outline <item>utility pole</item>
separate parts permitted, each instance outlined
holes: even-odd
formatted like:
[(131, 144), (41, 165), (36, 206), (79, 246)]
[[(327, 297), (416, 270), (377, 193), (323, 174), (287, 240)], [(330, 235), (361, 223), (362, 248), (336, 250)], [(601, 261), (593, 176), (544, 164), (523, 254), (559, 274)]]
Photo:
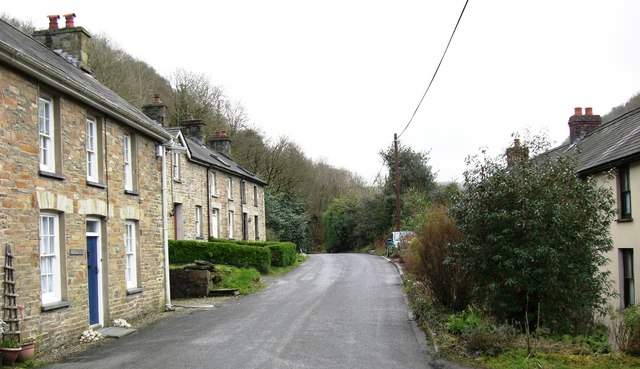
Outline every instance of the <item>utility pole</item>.
[(399, 183), (400, 185), (399, 176), (399, 162), (397, 134), (394, 133), (394, 151), (395, 163), (394, 167), (395, 179), (396, 206), (396, 223), (395, 227), (396, 231), (401, 231), (400, 212), (400, 192)]

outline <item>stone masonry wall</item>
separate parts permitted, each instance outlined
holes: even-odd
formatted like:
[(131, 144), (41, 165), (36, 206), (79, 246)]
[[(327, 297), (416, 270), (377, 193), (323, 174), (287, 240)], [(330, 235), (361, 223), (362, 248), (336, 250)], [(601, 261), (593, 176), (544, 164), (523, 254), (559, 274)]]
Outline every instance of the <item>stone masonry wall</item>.
[[(102, 252), (103, 314), (105, 325), (117, 318), (129, 319), (142, 314), (162, 309), (164, 280), (163, 265), (161, 182), (161, 160), (155, 156), (155, 142), (139, 133), (130, 131), (123, 125), (41, 85), (4, 65), (0, 65), (0, 197), (0, 263), (4, 264), (4, 247), (9, 244), (14, 250), (17, 281), (18, 304), (25, 306), (24, 318), (21, 322), (22, 338), (35, 338), (38, 350), (47, 350), (77, 340), (81, 332), (89, 327), (86, 245), (86, 219), (93, 216), (102, 222), (101, 248)], [(69, 303), (56, 309), (44, 310), (41, 301), (39, 238), (39, 214), (43, 209), (59, 212), (63, 228), (61, 247), (62, 300)], [(61, 173), (64, 179), (60, 179), (39, 175), (38, 97), (40, 89), (55, 97), (61, 124)], [(87, 113), (96, 116), (100, 122), (102, 168), (106, 168), (101, 177), (101, 184), (97, 186), (86, 184), (85, 120)], [(138, 221), (138, 289), (128, 292), (126, 287), (124, 249), (125, 219)], [(135, 144), (137, 194), (126, 194), (124, 190), (123, 151), (123, 136), (126, 131), (133, 135)]]
[(186, 152), (178, 152), (180, 163), (180, 179), (175, 181), (173, 170), (173, 154), (168, 155), (170, 165), (167, 166), (172, 169), (167, 173), (169, 194), (168, 204), (168, 213), (169, 224), (171, 228), (169, 234), (169, 239), (176, 239), (175, 228), (176, 217), (175, 213), (174, 204), (182, 204), (183, 210), (183, 215), (182, 224), (184, 235), (183, 239), (192, 240), (196, 240), (196, 206), (200, 206), (202, 210), (202, 239), (206, 240), (209, 234), (207, 231), (207, 198), (208, 194), (207, 183), (207, 167), (195, 163), (187, 158)]
[[(195, 206), (201, 206), (203, 216), (202, 223), (203, 235), (202, 240), (206, 241), (213, 235), (214, 221), (212, 217), (212, 209), (219, 209), (219, 238), (226, 239), (230, 238), (228, 228), (228, 210), (234, 211), (233, 239), (242, 239), (242, 212), (248, 213), (248, 240), (266, 240), (264, 197), (264, 187), (246, 180), (246, 204), (242, 204), (241, 197), (241, 179), (235, 175), (209, 168), (189, 160), (185, 152), (179, 152), (181, 176), (179, 181), (174, 180), (172, 169), (168, 174), (169, 204), (180, 203), (183, 207), (183, 221), (184, 239), (191, 240), (196, 240), (195, 229)], [(207, 185), (207, 176), (212, 179), (212, 172), (216, 173), (216, 182), (217, 193), (211, 193)], [(168, 216), (170, 227), (174, 227), (176, 220), (174, 206), (169, 206), (169, 212)], [(229, 199), (227, 181), (230, 176), (232, 180), (232, 186), (233, 196)], [(258, 216), (259, 226), (259, 238), (255, 234), (255, 216)], [(173, 168), (173, 154), (168, 156), (168, 168)], [(175, 239), (175, 229), (170, 229), (169, 238)], [(254, 202), (254, 185), (257, 186), (257, 202)], [(211, 198), (207, 201), (209, 194)]]

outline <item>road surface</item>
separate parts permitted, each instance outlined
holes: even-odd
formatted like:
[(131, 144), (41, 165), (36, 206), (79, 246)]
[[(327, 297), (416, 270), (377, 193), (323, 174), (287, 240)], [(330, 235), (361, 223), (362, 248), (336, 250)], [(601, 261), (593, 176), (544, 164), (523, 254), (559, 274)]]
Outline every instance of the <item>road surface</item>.
[(54, 365), (49, 368), (154, 368), (227, 368), (231, 369), (258, 368), (368, 368), (439, 368), (444, 366), (432, 359), (424, 337), (409, 316), (400, 278), (394, 266), (384, 259), (377, 256), (360, 254), (325, 254), (311, 256), (309, 261), (287, 275), (270, 280), (267, 288), (259, 293), (233, 300), (211, 310), (204, 310), (164, 320), (157, 324), (141, 329), (138, 333), (88, 351)]

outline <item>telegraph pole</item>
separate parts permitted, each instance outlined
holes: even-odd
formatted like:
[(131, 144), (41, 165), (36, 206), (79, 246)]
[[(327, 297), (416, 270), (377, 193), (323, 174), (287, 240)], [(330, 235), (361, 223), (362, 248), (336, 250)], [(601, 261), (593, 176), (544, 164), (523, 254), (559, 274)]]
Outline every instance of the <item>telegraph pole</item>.
[(400, 185), (399, 176), (399, 164), (398, 145), (397, 134), (394, 134), (394, 152), (395, 162), (394, 166), (395, 180), (396, 206), (396, 223), (395, 227), (396, 231), (401, 231), (400, 212), (400, 192), (399, 183)]

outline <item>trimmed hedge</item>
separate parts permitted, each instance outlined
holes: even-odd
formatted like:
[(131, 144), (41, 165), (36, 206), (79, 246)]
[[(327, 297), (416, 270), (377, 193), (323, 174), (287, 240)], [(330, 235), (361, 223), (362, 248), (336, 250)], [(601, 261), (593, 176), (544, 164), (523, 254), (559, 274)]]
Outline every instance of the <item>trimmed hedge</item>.
[(277, 243), (266, 246), (271, 252), (272, 259), (270, 264), (273, 266), (280, 267), (284, 267), (289, 266), (294, 264), (296, 260), (296, 248), (295, 244), (291, 243)]
[(297, 251), (295, 243), (289, 242), (277, 242), (255, 241), (246, 241), (242, 240), (238, 241), (232, 241), (210, 238), (210, 242), (217, 244), (222, 243), (231, 243), (241, 245), (257, 247), (267, 247), (271, 252), (271, 266), (278, 267), (286, 267), (294, 264), (296, 260)]
[(169, 240), (169, 259), (171, 263), (190, 263), (197, 259), (208, 261), (215, 264), (222, 264), (245, 268), (252, 267), (264, 274), (270, 272), (271, 260), (271, 253), (270, 249), (262, 247), (254, 247), (243, 245), (239, 245), (232, 242), (204, 242), (180, 240)]

